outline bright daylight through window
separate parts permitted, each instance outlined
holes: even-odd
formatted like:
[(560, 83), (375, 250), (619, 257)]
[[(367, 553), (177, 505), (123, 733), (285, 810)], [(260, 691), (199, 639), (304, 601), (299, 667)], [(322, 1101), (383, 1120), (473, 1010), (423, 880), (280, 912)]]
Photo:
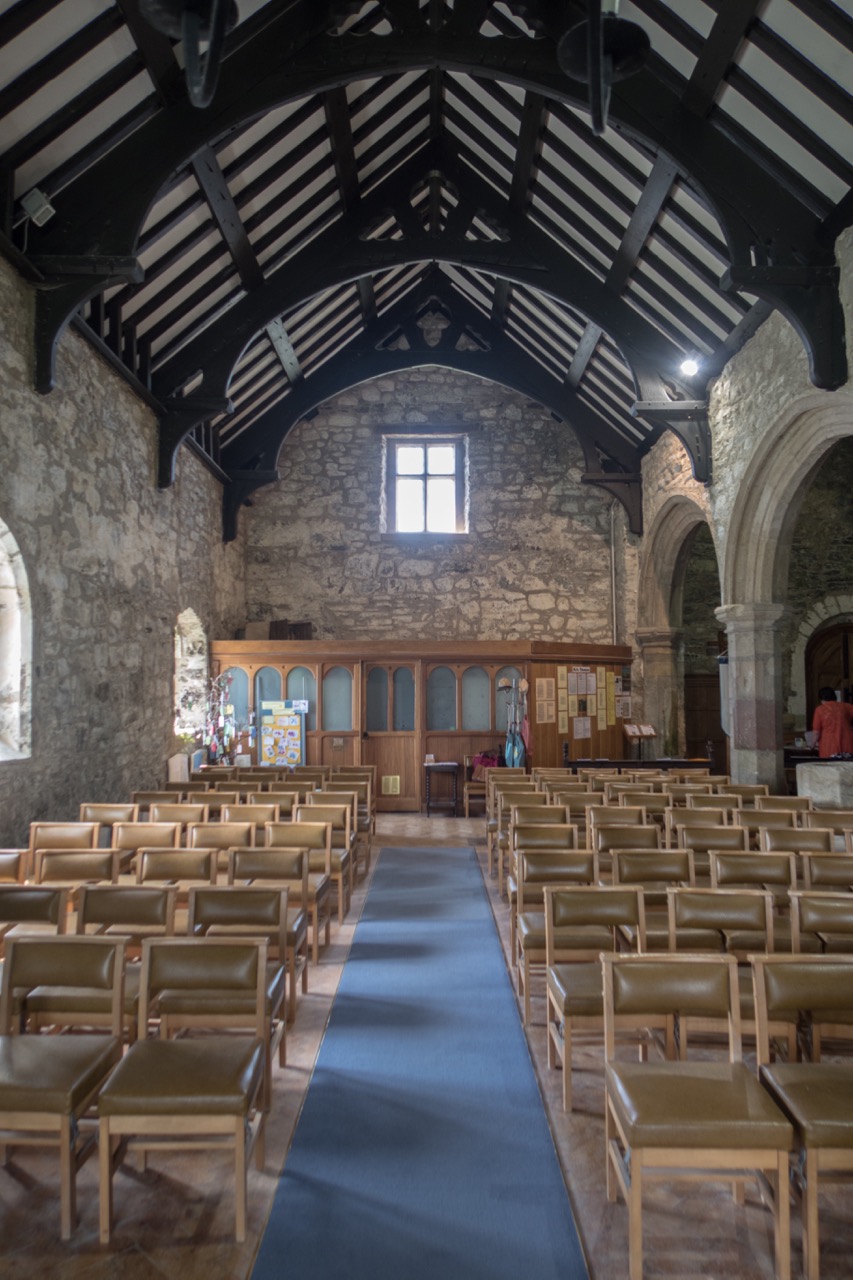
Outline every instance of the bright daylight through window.
[(387, 441), (386, 476), (387, 531), (403, 533), (465, 533), (465, 439), (461, 437), (389, 437)]

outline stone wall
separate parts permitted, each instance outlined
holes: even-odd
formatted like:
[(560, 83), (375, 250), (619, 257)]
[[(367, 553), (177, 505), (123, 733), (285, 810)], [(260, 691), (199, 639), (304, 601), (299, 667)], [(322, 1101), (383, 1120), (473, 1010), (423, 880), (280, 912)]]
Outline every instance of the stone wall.
[(24, 842), (31, 819), (75, 817), (80, 800), (119, 800), (162, 780), (173, 733), (174, 630), (180, 611), (192, 607), (211, 638), (231, 635), (245, 618), (243, 541), (222, 545), (220, 485), (191, 453), (181, 451), (175, 486), (163, 493), (156, 488), (156, 424), (152, 413), (78, 335), (70, 330), (59, 347), (55, 391), (43, 398), (32, 391), (33, 294), (6, 263), (0, 262), (0, 514), (19, 546), (29, 579), (33, 619), (32, 748), (30, 757), (0, 764), (0, 845)]
[[(241, 516), (247, 531), (247, 597), (250, 623), (282, 618), (312, 621), (315, 637), (358, 639), (443, 638), (512, 639), (529, 637), (606, 643), (612, 640), (610, 498), (605, 492), (579, 483), (584, 457), (573, 433), (538, 405), (496, 385), (444, 370), (423, 368), (356, 387), (326, 404), (312, 421), (298, 425), (286, 439), (279, 459), (280, 483), (257, 493), (253, 508)], [(381, 533), (382, 481), (382, 430), (422, 424), (469, 432), (470, 531), (462, 536), (397, 535)], [(628, 578), (633, 577), (631, 538), (615, 520), (619, 545), (617, 564)], [(623, 614), (634, 607), (624, 581), (616, 588)]]

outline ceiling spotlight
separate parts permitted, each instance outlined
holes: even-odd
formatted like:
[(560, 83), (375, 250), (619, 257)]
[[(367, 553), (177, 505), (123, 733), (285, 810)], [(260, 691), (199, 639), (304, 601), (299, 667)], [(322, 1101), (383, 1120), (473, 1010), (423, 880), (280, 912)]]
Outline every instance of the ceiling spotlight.
[(687, 358), (681, 363), (680, 368), (681, 373), (687, 377), (694, 377), (699, 371), (699, 362), (694, 358)]

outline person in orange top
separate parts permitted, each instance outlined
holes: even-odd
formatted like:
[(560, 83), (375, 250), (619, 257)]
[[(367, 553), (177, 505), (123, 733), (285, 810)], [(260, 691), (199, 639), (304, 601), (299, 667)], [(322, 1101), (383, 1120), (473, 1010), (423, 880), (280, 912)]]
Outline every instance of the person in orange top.
[(847, 703), (837, 701), (835, 691), (830, 687), (824, 687), (819, 691), (820, 705), (816, 708), (813, 719), (813, 731), (818, 734), (817, 742), (819, 757), (823, 759), (842, 754), (853, 754), (853, 706)]

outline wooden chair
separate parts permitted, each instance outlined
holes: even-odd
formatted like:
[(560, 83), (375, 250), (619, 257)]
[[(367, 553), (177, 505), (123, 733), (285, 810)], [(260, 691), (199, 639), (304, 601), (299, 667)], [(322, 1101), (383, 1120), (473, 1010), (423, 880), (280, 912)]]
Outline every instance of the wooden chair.
[(222, 823), (241, 822), (252, 822), (255, 826), (256, 834), (262, 830), (267, 822), (277, 822), (281, 820), (280, 805), (274, 802), (267, 802), (266, 797), (269, 793), (265, 793), (263, 801), (257, 801), (253, 800), (249, 803), (223, 806), (221, 813), (221, 819)]
[(761, 1081), (793, 1126), (796, 1146), (804, 1158), (793, 1162), (794, 1181), (801, 1198), (803, 1225), (803, 1259), (805, 1280), (819, 1280), (819, 1193), (821, 1182), (853, 1174), (853, 1062), (771, 1062), (771, 1025), (777, 1019), (794, 1016), (802, 1033), (817, 1023), (831, 1023), (843, 1018), (848, 1025), (853, 1021), (853, 956), (785, 956), (754, 957), (755, 1001), (758, 1025), (757, 1055)]
[[(304, 907), (308, 914), (312, 937), (312, 959), (315, 964), (319, 962), (319, 948), (321, 944), (328, 946), (330, 941), (331, 917), (331, 827), (327, 822), (302, 822), (266, 824), (266, 848), (270, 851), (304, 851), (304, 874), (306, 878), (303, 885), (302, 871), (290, 873), (290, 901)], [(321, 870), (311, 870), (311, 855), (316, 866), (321, 865)], [(249, 864), (243, 853), (244, 866)]]
[(829, 828), (812, 827), (803, 829), (779, 828), (764, 828), (760, 834), (760, 847), (767, 852), (793, 852), (797, 854), (809, 852), (832, 852), (835, 848), (835, 833)]
[(529, 1024), (531, 1016), (531, 990), (534, 973), (545, 975), (546, 953), (544, 891), (545, 885), (596, 885), (599, 872), (597, 858), (592, 850), (537, 849), (520, 855), (518, 885), (517, 925), (516, 932), (518, 955), (516, 973), (517, 990), (522, 1003), (522, 1015), (525, 1025)]
[[(307, 992), (307, 914), (302, 907), (291, 908), (288, 899), (288, 885), (269, 887), (256, 885), (242, 886), (233, 883), (226, 886), (196, 887), (190, 890), (187, 932), (189, 936), (237, 936), (266, 937), (270, 950), (270, 958), (285, 965), (288, 981), (288, 1023), (295, 1019), (298, 983), (301, 977), (303, 993)], [(285, 1063), (283, 1047), (280, 1065)]]
[[(628, 1208), (629, 1280), (643, 1280), (643, 1194), (646, 1181), (654, 1178), (741, 1181), (758, 1176), (770, 1195), (774, 1216), (775, 1280), (790, 1279), (790, 1226), (788, 1192), (788, 1154), (793, 1144), (793, 1127), (742, 1060), (737, 964), (732, 956), (604, 955), (605, 1088), (607, 1195), (612, 1202), (620, 1189)], [(728, 1061), (658, 1061), (632, 1062), (616, 1060), (616, 1037), (620, 1026), (665, 1017), (678, 1023), (681, 1041), (687, 1041), (682, 1019), (714, 1017), (727, 1031)]]
[[(669, 949), (669, 924), (667, 900), (667, 889), (673, 887), (695, 887), (695, 868), (693, 851), (664, 848), (660, 849), (614, 849), (612, 853), (612, 882), (614, 886), (630, 886), (642, 889), (645, 913), (645, 944), (642, 950), (665, 951)], [(626, 923), (621, 932), (630, 949), (639, 950), (636, 928)]]
[(35, 853), (37, 849), (95, 849), (99, 848), (100, 828), (99, 822), (75, 822), (39, 821), (30, 823), (29, 836), (29, 867), (33, 868), (35, 861)]
[[(309, 867), (311, 873), (317, 875), (328, 875), (336, 894), (339, 924), (343, 923), (351, 904), (353, 855), (352, 851), (351, 810), (349, 805), (310, 803), (295, 810), (293, 826), (304, 824), (325, 824), (329, 827), (330, 852), (327, 858), (325, 845), (321, 846), (319, 842), (310, 846)], [(310, 799), (323, 793), (315, 792)]]
[[(578, 850), (577, 827), (571, 824), (561, 823), (547, 824), (526, 823), (513, 826), (513, 839), (512, 863), (507, 882), (507, 893), (510, 909), (510, 954), (514, 965), (518, 960), (517, 931), (518, 897), (518, 885), (521, 867), (521, 861), (525, 854), (553, 854), (572, 853)], [(541, 890), (536, 894), (528, 894), (528, 906), (542, 901)], [(592, 865), (591, 856), (587, 858), (587, 865)]]
[(131, 792), (131, 801), (138, 806), (139, 818), (144, 819), (148, 817), (149, 810), (152, 803), (176, 803), (184, 792), (165, 789), (157, 790), (139, 790)]
[(548, 1050), (548, 1066), (555, 1069), (559, 1061), (563, 1071), (563, 1111), (572, 1111), (573, 1044), (576, 1032), (603, 1032), (603, 987), (600, 952), (621, 949), (621, 938), (626, 927), (632, 930), (638, 950), (645, 951), (645, 915), (643, 895), (639, 887), (617, 886), (562, 887), (548, 886), (544, 888), (544, 920), (546, 943), (546, 971)]
[(21, 883), (25, 881), (29, 861), (28, 850), (23, 848), (0, 849), (0, 884)]
[(486, 778), (473, 778), (473, 756), (465, 754), (464, 759), (463, 804), (464, 818), (470, 818), (470, 807), (472, 802), (481, 803), (485, 810), (486, 802)]
[(198, 848), (186, 849), (178, 846), (170, 849), (159, 847), (138, 849), (136, 865), (137, 884), (176, 885), (179, 903), (185, 903), (190, 886), (194, 884), (215, 884), (218, 872), (218, 850), (214, 848)]
[(503, 898), (505, 889), (510, 894), (509, 879), (515, 869), (515, 851), (517, 847), (516, 830), (517, 826), (568, 825), (565, 807), (548, 804), (543, 792), (528, 804), (529, 796), (522, 797), (522, 803), (514, 803), (517, 797), (513, 797), (509, 809), (502, 812), (501, 826), (505, 828), (505, 835), (501, 832), (497, 841), (498, 891)]
[(256, 842), (256, 825), (247, 819), (238, 821), (209, 821), (205, 823), (192, 823), (187, 828), (187, 847), (191, 849), (198, 848), (215, 849), (219, 851), (219, 869), (224, 871), (227, 865), (228, 850), (233, 847), (253, 846)]
[[(128, 1150), (224, 1149), (233, 1155), (235, 1183), (235, 1239), (245, 1241), (247, 1220), (247, 1161), (255, 1147), (257, 1168), (263, 1168), (264, 1104), (264, 1041), (267, 1012), (267, 945), (265, 941), (218, 939), (157, 939), (145, 941), (143, 950), (137, 1039), (109, 1078), (99, 1097), (100, 1241), (106, 1245), (111, 1239), (113, 1215), (113, 1175)], [(251, 1034), (148, 1039), (149, 1017), (167, 991), (171, 1008), (182, 999), (190, 1009), (198, 992), (223, 992), (223, 1003), (241, 1006), (240, 1026), (251, 1025)], [(199, 1000), (200, 1019), (209, 1014), (208, 1026), (221, 1027), (215, 999)]]
[[(76, 1173), (94, 1151), (93, 1137), (81, 1124), (122, 1052), (123, 943), (114, 940), (71, 937), (18, 938), (8, 941), (0, 994), (0, 1129), (3, 1133), (4, 1156), (15, 1146), (56, 1146), (60, 1158), (60, 1236), (68, 1241), (76, 1224)], [(72, 1004), (80, 991), (104, 993), (110, 1012), (109, 1034), (75, 1035), (42, 1035), (20, 1031), (20, 1007), (25, 1007), (30, 991), (45, 987), (62, 994), (65, 1004)], [(62, 1009), (56, 1008), (61, 1027)]]

